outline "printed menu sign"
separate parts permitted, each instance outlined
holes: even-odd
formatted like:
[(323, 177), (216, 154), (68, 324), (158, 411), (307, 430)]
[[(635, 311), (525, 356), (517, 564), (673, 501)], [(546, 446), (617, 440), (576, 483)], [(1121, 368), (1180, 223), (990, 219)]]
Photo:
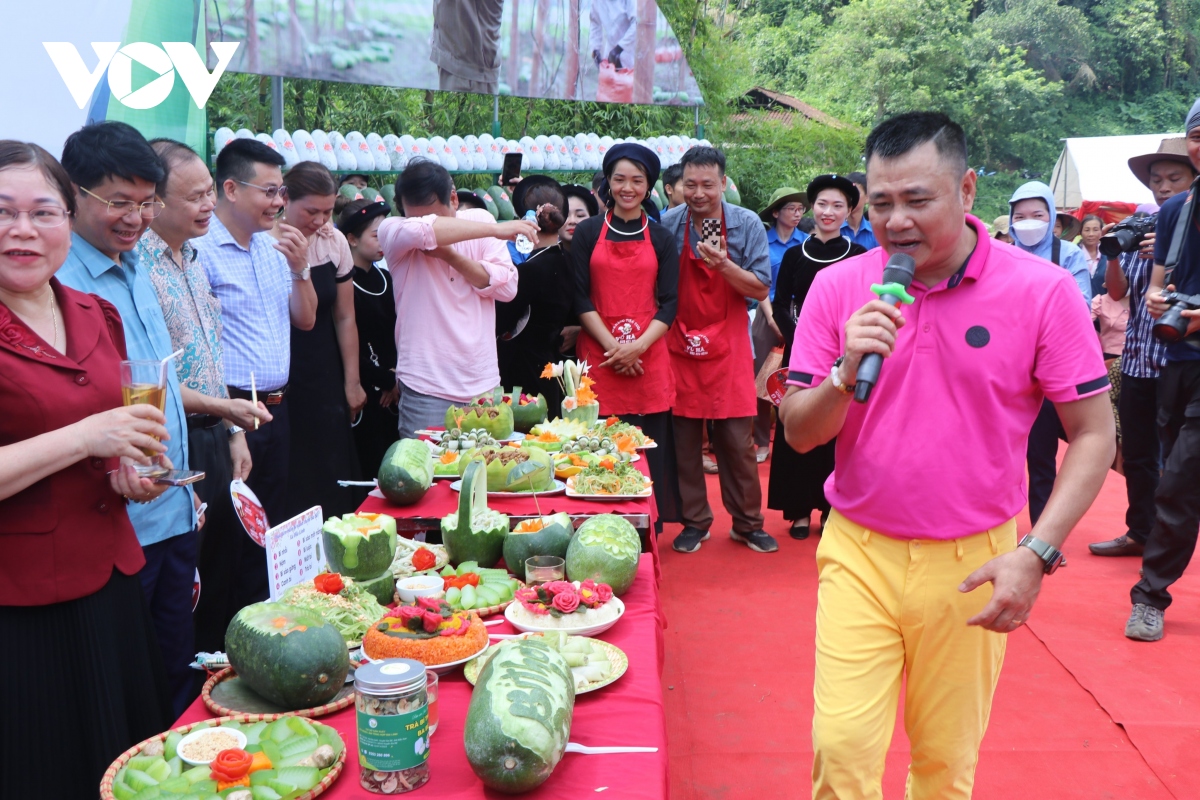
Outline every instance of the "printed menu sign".
[(279, 525), (268, 530), (265, 539), (270, 598), (274, 602), (292, 586), (310, 580), (323, 571), (325, 563), (322, 542), (322, 510), (320, 506), (316, 506)]

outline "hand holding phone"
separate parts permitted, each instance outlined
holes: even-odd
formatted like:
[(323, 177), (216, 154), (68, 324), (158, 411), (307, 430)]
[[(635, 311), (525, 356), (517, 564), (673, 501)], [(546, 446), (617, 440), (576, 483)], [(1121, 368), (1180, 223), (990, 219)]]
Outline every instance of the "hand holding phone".
[(509, 153), (504, 156), (503, 165), (499, 185), (504, 186), (508, 186), (519, 181), (521, 177), (521, 168), (523, 157), (522, 153)]
[(164, 474), (154, 478), (154, 483), (171, 486), (185, 486), (199, 481), (205, 478), (206, 474), (204, 471), (182, 470), (170, 470)]

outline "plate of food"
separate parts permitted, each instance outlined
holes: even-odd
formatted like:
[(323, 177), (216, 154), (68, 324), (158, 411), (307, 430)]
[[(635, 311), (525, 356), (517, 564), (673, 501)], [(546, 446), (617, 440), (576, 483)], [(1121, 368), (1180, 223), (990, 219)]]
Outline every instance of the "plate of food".
[[(270, 722), (251, 717), (235, 718), (228, 716), (178, 727), (145, 740), (121, 755), (105, 772), (100, 783), (100, 800), (132, 800), (139, 797), (176, 798), (222, 796), (244, 800), (239, 794), (244, 787), (246, 798), (281, 797), (309, 800), (327, 791), (339, 777), (345, 765), (347, 747), (335, 728), (292, 715)], [(270, 791), (252, 791), (259, 785)]]
[(422, 542), (397, 535), (395, 556), (391, 565), (391, 571), (394, 579), (398, 580), (415, 575), (437, 571), (445, 568), (449, 563), (449, 555), (444, 545)]
[(280, 603), (310, 611), (334, 626), (346, 641), (350, 649), (359, 646), (368, 627), (386, 613), (386, 609), (371, 592), (352, 579), (335, 573), (322, 573), (309, 580), (288, 589), (279, 599)]
[[(531, 491), (518, 491), (514, 492), (492, 491), (488, 491), (487, 496), (493, 498), (521, 498), (528, 497), (535, 493)], [(555, 479), (553, 482), (553, 488), (543, 491), (536, 492), (537, 495), (542, 496), (556, 495), (568, 491), (568, 485), (559, 480)], [(460, 478), (451, 483), (449, 488), (453, 491), (457, 492), (461, 491), (461, 486), (462, 482)]]
[[(593, 692), (618, 680), (628, 670), (628, 657), (619, 647), (598, 639), (569, 635), (559, 631), (544, 633), (523, 633), (520, 638), (539, 637), (560, 652), (571, 668), (572, 675), (575, 680), (575, 695)], [(484, 653), (468, 662), (464, 667), (464, 676), (470, 684), (474, 685), (487, 662), (503, 642), (492, 644)]]
[(652, 480), (638, 469), (627, 463), (597, 465), (588, 467), (567, 479), (566, 495), (572, 498), (609, 501), (615, 501), (623, 499), (651, 497), (652, 491)]
[(515, 593), (515, 601), (505, 609), (505, 619), (521, 632), (538, 632), (558, 631), (579, 636), (592, 636), (607, 630), (618, 622), (625, 610), (623, 602), (612, 594), (612, 588), (606, 584), (598, 584), (590, 580), (580, 582), (556, 581), (524, 588)]
[(606, 436), (612, 439), (621, 450), (629, 449), (642, 450), (657, 448), (657, 443), (643, 432), (638, 426), (622, 421), (617, 417), (610, 417), (597, 427)]
[(376, 661), (397, 658), (408, 658), (416, 660), (438, 674), (445, 674), (483, 652), (488, 645), (487, 629), (475, 611), (454, 611), (443, 598), (419, 597), (414, 604), (398, 604), (388, 608), (386, 614), (369, 629), (364, 637), (362, 651), (365, 660)]

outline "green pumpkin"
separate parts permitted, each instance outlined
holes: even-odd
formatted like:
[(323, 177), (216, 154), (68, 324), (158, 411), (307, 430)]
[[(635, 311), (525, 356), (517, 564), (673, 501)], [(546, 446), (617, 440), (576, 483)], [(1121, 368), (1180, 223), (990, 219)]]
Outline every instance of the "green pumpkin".
[(511, 794), (532, 790), (546, 781), (562, 758), (569, 738), (575, 697), (574, 681), (568, 664), (560, 653), (538, 639), (520, 639), (504, 642), (486, 664), (473, 691), (464, 728), (464, 744), (467, 759), (473, 771), (489, 789)]
[(522, 387), (516, 385), (511, 392), (505, 394), (506, 401), (512, 409), (515, 430), (524, 433), (528, 433), (532, 427), (546, 421), (548, 416), (548, 408), (544, 395), (538, 394), (532, 403), (521, 404)]
[(524, 533), (516, 529), (508, 533), (504, 540), (503, 549), (504, 560), (508, 570), (523, 580), (526, 559), (536, 556), (556, 556), (564, 559), (574, 532), (574, 527), (569, 514), (562, 512), (553, 515), (540, 517), (543, 526), (540, 530)]
[(611, 514), (603, 514), (588, 519), (579, 529), (571, 540), (565, 559), (565, 569), (568, 580), (581, 582), (590, 578), (598, 583), (606, 583), (611, 586), (615, 595), (624, 594), (635, 581), (641, 550), (641, 541), (637, 530), (623, 517)]
[(427, 445), (422, 440), (405, 438), (393, 443), (386, 451), (377, 474), (377, 483), (380, 491), (391, 504), (399, 506), (413, 505), (421, 500), (431, 487), (434, 471), (433, 459)]
[(464, 431), (476, 429), (484, 429), (495, 439), (499, 440), (509, 438), (514, 431), (514, 423), (512, 407), (505, 403), (493, 404), (489, 399), (482, 405), (476, 402), (463, 407), (451, 406), (447, 409), (444, 420), (446, 429), (458, 428)]
[[(485, 461), (487, 492), (519, 492), (526, 491), (541, 492), (551, 490), (554, 486), (553, 463), (550, 455), (544, 450), (532, 447), (480, 447), (471, 452), (471, 460), (479, 458)], [(464, 474), (469, 467), (470, 459), (459, 458), (460, 474)], [(534, 466), (521, 466), (528, 463)]]
[(509, 517), (487, 508), (487, 481), (485, 464), (481, 458), (473, 458), (468, 462), (464, 471), (461, 485), (458, 510), (443, 517), (440, 524), (443, 540), (451, 564), (456, 566), (465, 562), (474, 562), (481, 568), (492, 568), (501, 558), (504, 539), (509, 530)]

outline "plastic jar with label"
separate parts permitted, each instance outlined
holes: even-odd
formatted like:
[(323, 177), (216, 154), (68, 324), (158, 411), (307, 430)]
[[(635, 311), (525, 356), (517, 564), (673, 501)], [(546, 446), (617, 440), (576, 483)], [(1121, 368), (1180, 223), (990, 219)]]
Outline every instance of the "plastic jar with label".
[(410, 659), (392, 659), (363, 665), (355, 673), (357, 736), (360, 770), (360, 786), (375, 794), (397, 794), (409, 792), (425, 784), (429, 778), (428, 762), (431, 733), (429, 729), (425, 665)]

